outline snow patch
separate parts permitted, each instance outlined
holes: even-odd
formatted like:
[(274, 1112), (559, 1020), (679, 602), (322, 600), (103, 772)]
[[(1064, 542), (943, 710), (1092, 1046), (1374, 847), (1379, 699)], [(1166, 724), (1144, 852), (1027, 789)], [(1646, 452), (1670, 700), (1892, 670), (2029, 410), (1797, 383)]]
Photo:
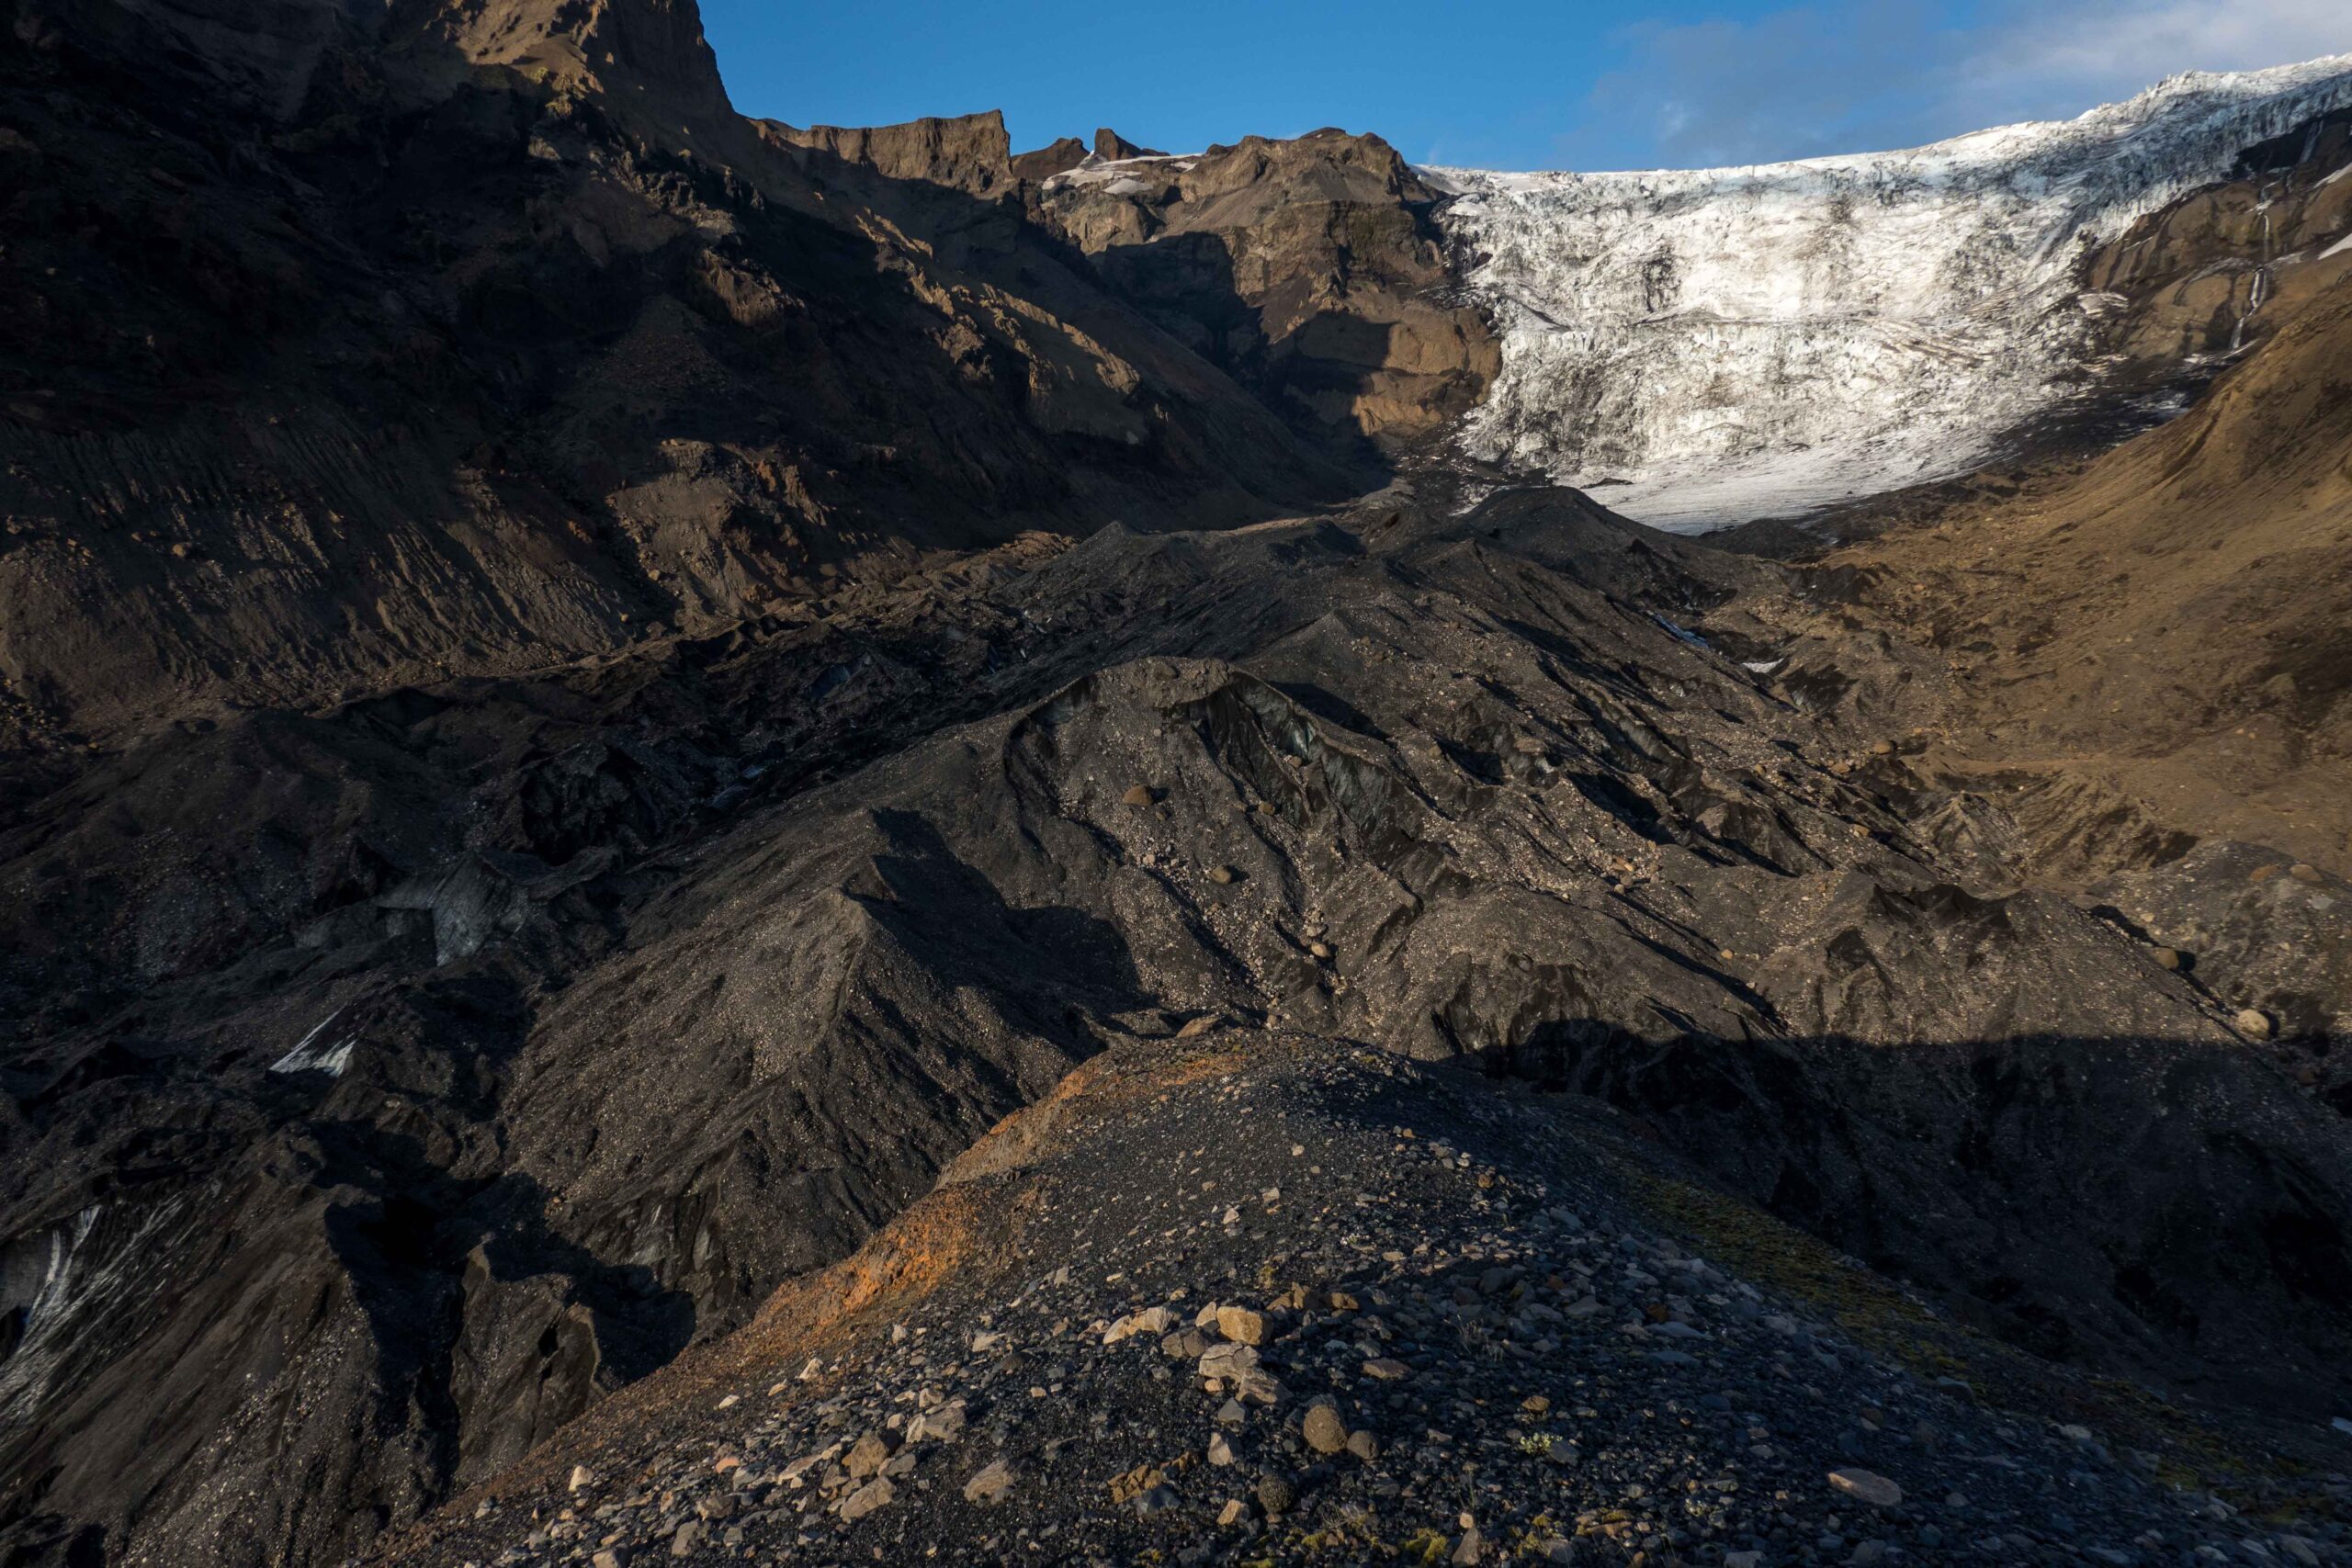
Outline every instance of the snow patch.
[(287, 1074), (311, 1071), (322, 1071), (339, 1078), (348, 1066), (357, 1042), (356, 1037), (347, 1037), (331, 1047), (316, 1048), (317, 1040), (342, 1011), (338, 1009), (314, 1026), (295, 1047), (273, 1063), (268, 1070), (273, 1073)]
[(2352, 233), (2347, 233), (2320, 254), (2317, 259), (2325, 260), (2352, 250)]
[(2112, 305), (2075, 287), (2076, 258), (2183, 194), (2230, 176), (2240, 151), (2352, 101), (2352, 54), (2257, 73), (2179, 75), (2134, 98), (2067, 121), (2004, 127), (1913, 150), (1723, 170), (1597, 174), (1421, 170), (1453, 196), (1438, 215), (1502, 334), (1503, 368), (1462, 437), (1466, 456), (1588, 488), (1614, 480), (1607, 503), (1644, 521), (1687, 532), (1820, 506), (1963, 471), (1988, 457), (2005, 434), (2064, 401), (2097, 347), (2096, 319)]
[(191, 1233), (177, 1224), (191, 1206), (176, 1196), (141, 1207), (121, 1203), (87, 1206), (43, 1235), (28, 1235), (0, 1248), (0, 1310), (17, 1314), (18, 1342), (0, 1368), (0, 1430), (24, 1422), (53, 1394), (91, 1321), (152, 1293)]
[(1201, 154), (1157, 154), (1128, 159), (1111, 160), (1091, 152), (1071, 168), (1047, 177), (1042, 184), (1047, 189), (1062, 186), (1105, 186), (1114, 195), (1140, 195), (1159, 188), (1159, 182), (1148, 181), (1147, 176), (1180, 174), (1193, 167)]

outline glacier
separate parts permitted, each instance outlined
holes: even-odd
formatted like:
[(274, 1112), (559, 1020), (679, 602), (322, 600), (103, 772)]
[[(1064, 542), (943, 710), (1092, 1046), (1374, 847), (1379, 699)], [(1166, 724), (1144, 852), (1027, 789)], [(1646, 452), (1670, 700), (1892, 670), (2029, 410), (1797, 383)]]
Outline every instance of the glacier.
[(2096, 317), (2116, 302), (2078, 288), (2081, 256), (2183, 194), (2230, 176), (2242, 151), (2352, 103), (2352, 54), (2266, 71), (2176, 75), (2138, 96), (2065, 121), (2013, 125), (1911, 150), (1717, 170), (1589, 174), (1421, 169), (1448, 197), (1436, 213), (1469, 288), (1494, 318), (1503, 344), (1501, 373), (1458, 437), (1464, 457), (1517, 474), (1577, 485), (1629, 516), (1694, 533), (1760, 516), (1787, 515), (1964, 471), (1994, 457), (2007, 437), (2077, 393), (2097, 353)]

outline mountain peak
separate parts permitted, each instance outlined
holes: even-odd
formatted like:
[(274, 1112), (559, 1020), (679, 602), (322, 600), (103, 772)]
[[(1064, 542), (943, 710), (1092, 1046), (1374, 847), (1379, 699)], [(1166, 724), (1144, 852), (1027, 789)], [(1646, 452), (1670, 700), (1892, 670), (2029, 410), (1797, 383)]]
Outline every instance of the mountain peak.
[(1109, 161), (1114, 161), (1150, 156), (1166, 156), (1164, 152), (1132, 142), (1111, 128), (1104, 127), (1096, 129), (1092, 143), (1094, 155)]
[(731, 117), (733, 111), (703, 28), (696, 0), (392, 0), (390, 27), (412, 59), (447, 51), (443, 64), (506, 66), (548, 82), (594, 91), (625, 114), (654, 113), (664, 120)]

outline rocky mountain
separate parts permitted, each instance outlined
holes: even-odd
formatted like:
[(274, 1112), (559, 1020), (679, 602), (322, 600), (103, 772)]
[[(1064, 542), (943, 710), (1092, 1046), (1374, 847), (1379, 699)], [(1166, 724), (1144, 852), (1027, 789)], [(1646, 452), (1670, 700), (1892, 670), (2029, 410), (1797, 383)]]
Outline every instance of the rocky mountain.
[[(842, 150), (733, 117), (687, 6), (397, 6), (374, 17), (328, 6), (29, 7), (19, 20), (34, 45), (8, 60), (9, 358), (0, 661), (17, 717), (70, 744), (219, 703), (316, 705), (448, 672), (515, 671), (633, 646), (656, 628), (698, 635), (808, 599), (837, 577), (1115, 515), (1138, 527), (1254, 515), (1347, 493), (1349, 479), (1299, 446), (1265, 407), (1102, 288), (1021, 214), (951, 180), (876, 193)], [(904, 173), (917, 155), (907, 134), (886, 140)]]
[[(2131, 106), (1917, 153), (1724, 176), (1476, 176), (1413, 168), (1376, 136), (1330, 131), (1170, 155), (1105, 131), (1016, 154), (997, 115), (844, 129), (738, 117), (687, 0), (14, 0), (0, 85), (0, 1562), (92, 1565), (1159, 1560), (2335, 1561), (2352, 1540), (2339, 1417), (2352, 1411), (2352, 792), (2346, 791), (2348, 247), (2345, 63), (2171, 84)], [(1968, 473), (1702, 542), (1633, 522), (1601, 500), (1711, 518), (1766, 468), (1879, 484), (1925, 471), (1882, 436), (1912, 420)], [(1879, 266), (1901, 234), (1939, 236), (1933, 288)], [(1551, 483), (1605, 446), (1634, 488)], [(1624, 290), (1669, 252), (1672, 299), (1635, 313)], [(1794, 312), (1740, 319), (1735, 271)]]
[(1092, 258), (1109, 286), (1328, 447), (1408, 449), (1447, 431), (1477, 403), (1499, 370), (1497, 345), (1485, 316), (1453, 289), (1442, 234), (1433, 219), (1442, 194), (1379, 138), (1325, 130), (1288, 142), (1255, 137), (1187, 158), (1143, 153), (1118, 142), (1043, 182), (1044, 219)]
[(1945, 1320), (1802, 1235), (1712, 1200), (1688, 1172), (1667, 1174), (1634, 1124), (1565, 1097), (1518, 1092), (1294, 1036), (1218, 1031), (1184, 1042), (1116, 1046), (1072, 1077), (1052, 1104), (1007, 1122), (854, 1259), (779, 1295), (752, 1329), (619, 1396), (594, 1422), (389, 1546), (383, 1560), (438, 1565), (558, 1556), (919, 1560), (1216, 1561), (1605, 1562), (1628, 1558), (1842, 1560), (2211, 1556), (2319, 1560), (2333, 1543), (2293, 1526), (2233, 1517), (2166, 1484), (2160, 1446), (2195, 1429), (2193, 1416), (2046, 1371)]

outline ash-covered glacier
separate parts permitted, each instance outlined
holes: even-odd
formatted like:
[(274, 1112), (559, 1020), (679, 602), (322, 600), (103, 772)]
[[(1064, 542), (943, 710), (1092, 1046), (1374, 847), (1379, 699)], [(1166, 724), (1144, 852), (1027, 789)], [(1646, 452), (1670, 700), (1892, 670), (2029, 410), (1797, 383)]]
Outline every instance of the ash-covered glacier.
[(2352, 103), (2352, 54), (2255, 73), (2183, 75), (2071, 121), (2015, 125), (1907, 151), (1721, 170), (1599, 174), (1422, 170), (1453, 197), (1439, 210), (1470, 286), (1494, 315), (1504, 343), (1501, 374), (1461, 434), (1466, 456), (1588, 488), (1636, 518), (1688, 532), (1816, 507), (1965, 470), (2080, 389), (2096, 371), (2098, 298), (2081, 289), (2084, 254), (2184, 193), (2229, 175), (2243, 151)]

